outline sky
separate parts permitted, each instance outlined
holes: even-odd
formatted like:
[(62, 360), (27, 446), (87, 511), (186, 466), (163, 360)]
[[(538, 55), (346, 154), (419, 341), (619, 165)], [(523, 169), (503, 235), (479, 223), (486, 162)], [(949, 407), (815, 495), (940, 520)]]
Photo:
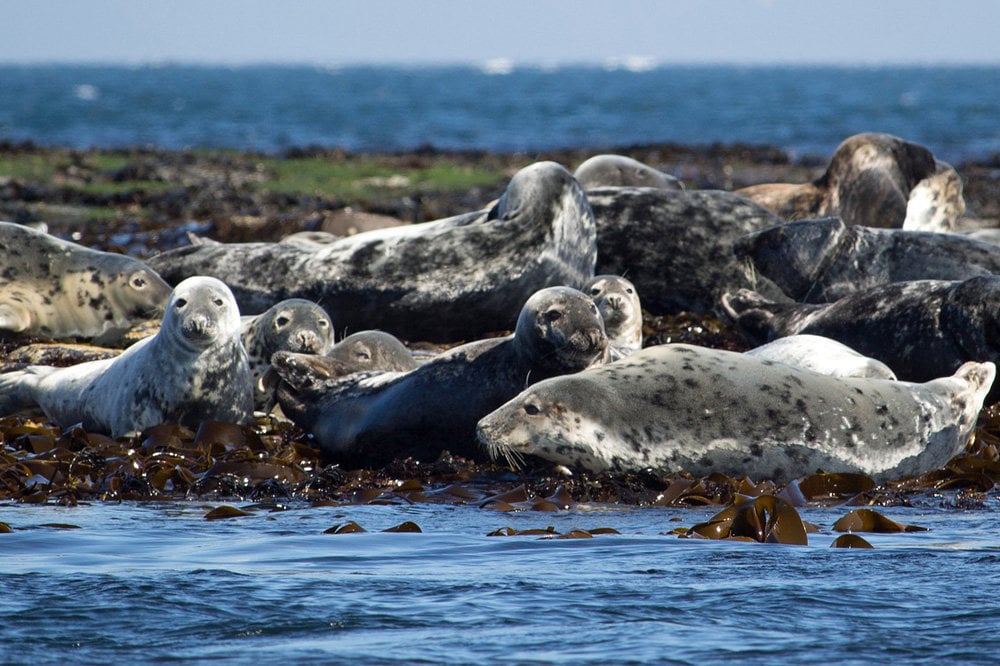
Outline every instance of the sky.
[(330, 65), (366, 63), (429, 64), (476, 63), (507, 59), (516, 64), (602, 63), (632, 57), (655, 63), (906, 64), (972, 63), (1000, 65), (1000, 0), (576, 0), (561, 2), (541, 0), (173, 0), (0, 0), (0, 63), (75, 62), (122, 63), (306, 63)]

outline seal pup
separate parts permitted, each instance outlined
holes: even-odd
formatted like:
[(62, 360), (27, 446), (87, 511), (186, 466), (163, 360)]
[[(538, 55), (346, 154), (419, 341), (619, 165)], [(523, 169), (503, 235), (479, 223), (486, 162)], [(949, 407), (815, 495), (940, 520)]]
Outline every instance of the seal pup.
[(623, 277), (612, 275), (600, 275), (585, 283), (581, 290), (593, 299), (603, 319), (608, 342), (608, 346), (605, 362), (613, 362), (642, 348), (642, 310), (638, 294), (633, 284)]
[(240, 337), (240, 314), (231, 292), (222, 282), (210, 277), (195, 277), (182, 281), (172, 292), (158, 333), (134, 344), (117, 357), (83, 363), (69, 367), (31, 366), (25, 370), (0, 375), (0, 412), (6, 413), (36, 404), (53, 421), (64, 427), (79, 423), (88, 431), (106, 433), (116, 437), (166, 422), (177, 422), (193, 428), (206, 419), (248, 424), (252, 417), (253, 399), (249, 365)]
[(248, 355), (254, 389), (254, 409), (266, 411), (273, 405), (273, 390), (268, 390), (261, 381), (270, 367), (272, 354), (280, 350), (313, 354), (326, 354), (333, 345), (333, 327), (328, 314), (319, 305), (304, 299), (285, 299), (259, 315), (241, 317), (241, 338)]
[[(965, 209), (959, 179), (949, 164), (937, 162), (930, 150), (925, 147), (888, 134), (864, 133), (849, 137), (838, 146), (824, 174), (812, 182), (803, 184), (760, 184), (739, 189), (735, 192), (764, 206), (786, 220), (793, 220), (832, 216), (838, 216), (848, 224), (875, 227), (901, 228), (909, 218), (911, 226), (928, 225), (938, 228), (953, 228), (955, 219)], [(915, 197), (910, 210), (910, 196)]]
[(581, 370), (601, 361), (607, 344), (602, 321), (594, 303), (583, 293), (567, 287), (550, 287), (533, 294), (523, 306), (512, 336), (475, 341), (449, 350), (407, 373), (357, 373), (344, 378), (328, 380), (312, 371), (308, 357), (280, 352), (273, 357), (273, 366), (282, 379), (277, 398), (284, 413), (300, 427), (312, 434), (329, 459), (351, 465), (382, 466), (399, 456), (412, 456), (425, 461), (436, 459), (444, 449), (462, 456), (477, 456), (480, 452), (475, 443), (475, 422), (526, 387), (542, 379)]
[(318, 303), (330, 312), (337, 312), (338, 325), (350, 330), (383, 329), (405, 339), (443, 342), (464, 340), (513, 327), (522, 304), (535, 291), (545, 286), (564, 284), (578, 285), (593, 276), (596, 251), (593, 215), (583, 190), (567, 170), (554, 162), (539, 162), (518, 170), (495, 206), (490, 209), (436, 221), (364, 232), (310, 249), (286, 243), (236, 243), (177, 248), (152, 257), (149, 262), (170, 282), (195, 274), (210, 274), (230, 284), (244, 314), (257, 313), (286, 298), (301, 297)]
[(782, 221), (769, 211), (748, 200), (728, 192), (707, 190), (677, 191), (648, 188), (596, 188), (587, 192), (597, 225), (597, 274), (626, 275), (641, 295), (644, 307), (657, 314), (674, 314), (684, 311), (703, 313), (714, 313), (720, 296), (724, 291), (751, 286), (778, 299), (782, 293), (766, 280), (758, 281), (747, 275), (744, 264), (733, 255), (733, 242), (741, 236), (776, 225)]
[(653, 468), (671, 472), (684, 470), (701, 477), (715, 472), (783, 482), (818, 471), (864, 473), (880, 481), (927, 472), (943, 465), (966, 445), (996, 371), (994, 363), (966, 363), (952, 376), (921, 384), (874, 379), (836, 378), (738, 353), (679, 344), (649, 347), (620, 361), (536, 384), (478, 422), (477, 436), (493, 457), (516, 461), (521, 454), (531, 454), (559, 464), (594, 471), (621, 471)]
[(1000, 274), (1000, 246), (960, 234), (849, 226), (836, 217), (785, 223), (747, 235), (734, 241), (733, 251), (738, 259), (751, 263), (754, 270), (774, 283), (790, 298), (799, 302), (826, 303), (869, 288), (890, 283), (925, 279), (960, 280), (982, 275)]
[(103, 345), (119, 343), (123, 335), (134, 325), (146, 320), (160, 318), (171, 290), (163, 279), (142, 262), (124, 255), (94, 250), (15, 223), (0, 222), (0, 332), (56, 340), (82, 337)]
[(672, 190), (684, 189), (682, 183), (678, 179), (644, 163), (627, 156), (612, 154), (601, 154), (590, 157), (580, 164), (574, 172), (574, 176), (585, 190), (601, 187), (649, 187)]
[(848, 346), (834, 340), (820, 336), (805, 334), (798, 334), (780, 338), (743, 353), (759, 359), (783, 363), (834, 377), (876, 378), (894, 380), (898, 378), (887, 365), (875, 359), (864, 356)]
[[(746, 336), (759, 343), (794, 334), (808, 333), (834, 339), (865, 355), (887, 364), (901, 380), (921, 382), (951, 374), (966, 361), (1000, 361), (1000, 276), (981, 276), (962, 281), (922, 280), (885, 285), (847, 296), (831, 304), (803, 304), (775, 303), (747, 289), (724, 295), (722, 303), (728, 315)], [(986, 404), (992, 404), (1000, 398), (1000, 386), (987, 395)]]
[(371, 330), (351, 334), (336, 344), (325, 356), (338, 364), (342, 374), (351, 374), (357, 372), (407, 372), (414, 369), (419, 365), (411, 353), (399, 339), (392, 335), (383, 331)]

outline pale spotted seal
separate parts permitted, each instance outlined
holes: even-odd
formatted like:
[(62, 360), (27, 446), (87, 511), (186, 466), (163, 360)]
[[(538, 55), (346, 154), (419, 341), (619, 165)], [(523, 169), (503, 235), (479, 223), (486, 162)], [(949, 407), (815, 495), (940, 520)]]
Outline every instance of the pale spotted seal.
[(956, 219), (964, 210), (960, 178), (949, 165), (937, 162), (929, 149), (887, 134), (868, 133), (851, 136), (838, 146), (825, 173), (813, 182), (802, 184), (759, 184), (734, 191), (768, 208), (787, 221), (838, 215), (848, 224), (873, 227), (916, 228), (935, 230), (951, 230)]
[(835, 377), (877, 378), (895, 380), (896, 376), (888, 366), (878, 360), (864, 356), (846, 345), (826, 337), (806, 334), (797, 334), (780, 338), (750, 350), (744, 353), (759, 359), (779, 362)]
[(567, 169), (550, 161), (527, 166), (514, 175), (503, 195), (492, 209), (427, 223), (407, 225), (362, 233), (311, 249), (285, 243), (218, 244), (179, 248), (150, 258), (150, 263), (169, 283), (197, 273), (212, 275), (230, 284), (245, 315), (258, 312), (285, 298), (300, 297), (315, 301), (337, 316), (337, 325), (350, 330), (382, 329), (408, 340), (457, 341), (512, 328), (522, 303), (541, 287), (564, 284), (577, 285), (592, 277), (596, 252), (593, 215), (583, 190)]
[(0, 412), (6, 413), (32, 405), (38, 405), (50, 419), (64, 427), (79, 423), (89, 431), (108, 433), (116, 437), (166, 422), (178, 422), (195, 428), (204, 419), (248, 424), (252, 415), (253, 397), (247, 356), (240, 340), (240, 319), (237, 306), (228, 288), (215, 278), (195, 277), (184, 281), (172, 291), (158, 334), (135, 343), (116, 358), (93, 361), (64, 368), (32, 365), (26, 370), (0, 375)]
[(644, 163), (627, 156), (614, 154), (601, 154), (590, 157), (580, 164), (574, 172), (575, 177), (586, 190), (601, 187), (650, 187), (673, 190), (683, 189), (682, 183), (676, 178)]
[(536, 384), (481, 420), (476, 432), (492, 456), (516, 460), (522, 454), (532, 454), (557, 463), (594, 471), (653, 469), (689, 472), (700, 477), (714, 472), (782, 482), (820, 470), (834, 472), (860, 472), (881, 480), (919, 474), (942, 466), (965, 447), (995, 373), (994, 363), (967, 363), (952, 376), (921, 384), (876, 379), (836, 378), (732, 352), (678, 344), (649, 347), (618, 362)]
[(581, 290), (594, 300), (603, 319), (608, 340), (607, 361), (612, 362), (639, 350), (642, 346), (642, 311), (639, 296), (633, 284), (623, 277), (611, 275), (600, 275), (585, 283)]
[[(806, 333), (832, 338), (867, 356), (886, 363), (901, 380), (921, 382), (950, 374), (966, 361), (1000, 361), (1000, 276), (982, 276), (963, 281), (914, 281), (885, 285), (847, 296), (831, 304), (803, 304), (775, 303), (747, 289), (724, 295), (723, 306), (742, 332), (755, 341), (764, 342), (788, 335)], [(987, 405), (1000, 398), (1000, 386), (987, 396)]]
[(435, 460), (445, 448), (457, 455), (474, 456), (480, 452), (475, 445), (476, 421), (532, 383), (552, 376), (578, 371), (602, 360), (607, 343), (602, 321), (594, 303), (583, 293), (567, 287), (553, 287), (538, 291), (523, 306), (513, 336), (476, 341), (452, 349), (407, 373), (356, 373), (345, 378), (329, 380), (312, 370), (310, 357), (280, 352), (274, 356), (272, 365), (284, 381), (279, 385), (278, 399), (284, 413), (313, 436), (330, 459), (350, 465), (383, 465), (400, 455), (413, 456), (422, 460)]
[(816, 303), (832, 302), (846, 295), (884, 284), (923, 279), (960, 280), (982, 275), (1000, 274), (1000, 246), (958, 234), (847, 226), (838, 217), (785, 223), (744, 236), (734, 242), (733, 251), (737, 257), (751, 263), (756, 272), (778, 285), (787, 296), (796, 301)]
[(255, 388), (255, 409), (266, 411), (273, 403), (273, 392), (268, 389), (260, 382), (270, 367), (270, 359), (274, 353), (281, 350), (301, 353), (326, 354), (333, 345), (333, 327), (329, 316), (324, 309), (312, 302), (304, 299), (285, 299), (261, 314), (242, 318), (241, 337), (248, 356), (252, 378)]
[(0, 332), (58, 340), (73, 338), (91, 339), (103, 345), (119, 343), (121, 336), (137, 323), (160, 316), (170, 294), (170, 288), (155, 272), (138, 260), (123, 255), (94, 250), (18, 224), (0, 221)]

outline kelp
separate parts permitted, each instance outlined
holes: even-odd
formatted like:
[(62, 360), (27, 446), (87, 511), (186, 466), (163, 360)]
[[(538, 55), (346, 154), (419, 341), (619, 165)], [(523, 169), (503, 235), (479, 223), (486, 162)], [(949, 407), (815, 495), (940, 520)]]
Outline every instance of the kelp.
[(775, 543), (797, 545), (809, 545), (805, 526), (798, 513), (791, 504), (780, 498), (773, 495), (762, 495), (755, 498), (744, 497), (737, 503), (720, 512), (705, 522), (695, 525), (682, 534), (682, 536), (712, 539), (750, 540), (762, 543)]

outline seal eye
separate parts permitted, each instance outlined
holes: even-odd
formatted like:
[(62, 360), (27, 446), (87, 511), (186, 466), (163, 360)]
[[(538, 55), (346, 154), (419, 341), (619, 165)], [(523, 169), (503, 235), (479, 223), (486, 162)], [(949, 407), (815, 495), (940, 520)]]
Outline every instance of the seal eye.
[(288, 317), (284, 316), (279, 316), (276, 320), (277, 327), (282, 328), (288, 325), (290, 321)]
[(523, 407), (524, 411), (527, 415), (532, 416), (536, 415), (540, 413), (540, 408), (536, 405), (532, 403), (526, 403)]
[(142, 289), (146, 287), (147, 283), (146, 279), (140, 275), (136, 275), (131, 279), (130, 284), (133, 288), (138, 289)]
[(187, 304), (187, 300), (183, 298), (178, 298), (175, 302), (175, 308), (179, 309), (183, 309)]
[(594, 287), (590, 290), (590, 294), (593, 296), (599, 295), (601, 292), (600, 288)]
[(218, 307), (222, 307), (224, 304), (224, 300), (221, 298), (216, 297), (212, 301), (214, 305)]
[(557, 321), (563, 317), (563, 313), (557, 310), (550, 310), (545, 313), (545, 317), (546, 321), (551, 322)]
[(626, 288), (626, 293), (631, 294), (635, 293), (633, 292), (635, 291), (631, 288)]
[(328, 328), (330, 325), (328, 321), (324, 319), (320, 319), (322, 320), (318, 320), (317, 324), (319, 328)]

